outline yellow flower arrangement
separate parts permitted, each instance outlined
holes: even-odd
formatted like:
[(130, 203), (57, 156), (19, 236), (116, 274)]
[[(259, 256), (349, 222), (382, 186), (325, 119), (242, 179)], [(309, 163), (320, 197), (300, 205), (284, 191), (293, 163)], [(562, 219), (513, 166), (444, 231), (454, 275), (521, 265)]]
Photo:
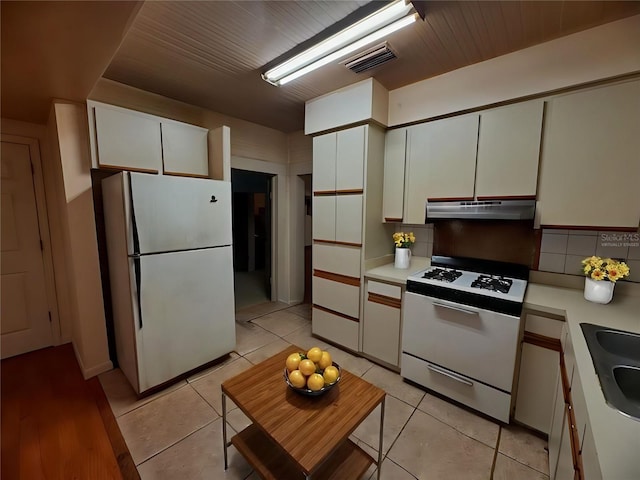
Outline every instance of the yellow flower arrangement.
[(609, 258), (602, 259), (602, 257), (592, 256), (582, 260), (584, 275), (594, 280), (607, 280), (614, 282), (629, 275), (629, 268), (626, 263)]
[(416, 239), (413, 232), (406, 233), (402, 232), (397, 232), (393, 234), (393, 240), (396, 247), (401, 248), (408, 248), (414, 243)]

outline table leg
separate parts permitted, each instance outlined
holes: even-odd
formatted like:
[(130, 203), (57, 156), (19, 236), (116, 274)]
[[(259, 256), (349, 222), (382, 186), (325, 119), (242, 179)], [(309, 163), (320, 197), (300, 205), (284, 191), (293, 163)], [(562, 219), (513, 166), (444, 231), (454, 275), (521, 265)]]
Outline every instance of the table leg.
[(377, 468), (377, 480), (381, 480), (381, 468), (383, 452), (383, 431), (384, 417), (386, 396), (382, 399), (381, 408), (380, 426), (379, 439), (379, 446)]
[(227, 448), (228, 444), (227, 443), (227, 432), (226, 409), (226, 396), (224, 392), (222, 392), (222, 425), (224, 456), (224, 468), (226, 471), (228, 467)]

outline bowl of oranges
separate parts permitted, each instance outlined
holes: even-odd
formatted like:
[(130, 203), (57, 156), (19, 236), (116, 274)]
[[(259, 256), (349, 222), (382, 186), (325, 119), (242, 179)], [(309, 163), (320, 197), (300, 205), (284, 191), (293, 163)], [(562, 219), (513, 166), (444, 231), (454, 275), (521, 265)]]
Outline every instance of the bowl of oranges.
[(289, 387), (293, 390), (303, 395), (316, 396), (321, 395), (331, 389), (340, 381), (341, 371), (339, 365), (332, 361), (330, 353), (317, 347), (313, 347), (306, 352), (298, 352), (290, 354), (287, 358), (284, 373), (284, 378)]

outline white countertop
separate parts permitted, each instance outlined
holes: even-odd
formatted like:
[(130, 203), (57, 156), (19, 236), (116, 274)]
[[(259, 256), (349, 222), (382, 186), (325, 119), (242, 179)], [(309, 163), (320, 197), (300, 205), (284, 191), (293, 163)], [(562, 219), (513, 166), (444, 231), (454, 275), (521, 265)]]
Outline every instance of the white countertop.
[(394, 283), (401, 285), (406, 285), (407, 277), (417, 272), (425, 269), (429, 267), (431, 263), (431, 259), (428, 257), (422, 257), (412, 256), (409, 268), (405, 269), (400, 269), (394, 268), (394, 263), (392, 262), (366, 271), (364, 275), (367, 278)]
[(602, 475), (603, 480), (633, 480), (640, 479), (640, 422), (625, 416), (606, 404), (580, 324), (590, 323), (633, 332), (640, 333), (640, 298), (615, 294), (611, 304), (602, 305), (589, 302), (584, 299), (582, 290), (578, 290), (530, 283), (527, 290), (524, 307), (537, 312), (565, 316), (576, 359), (576, 366), (581, 382)]

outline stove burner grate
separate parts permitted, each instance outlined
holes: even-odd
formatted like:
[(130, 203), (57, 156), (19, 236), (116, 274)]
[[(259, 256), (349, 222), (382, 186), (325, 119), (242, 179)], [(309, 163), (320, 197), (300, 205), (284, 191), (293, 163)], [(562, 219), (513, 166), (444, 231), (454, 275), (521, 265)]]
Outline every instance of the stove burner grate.
[(495, 291), (506, 294), (510, 289), (513, 282), (512, 280), (504, 277), (496, 276), (481, 275), (471, 283), (471, 287), (488, 290)]
[(452, 282), (461, 276), (462, 276), (462, 272), (456, 270), (452, 270), (440, 268), (435, 268), (423, 274), (423, 278), (437, 280), (447, 282)]

